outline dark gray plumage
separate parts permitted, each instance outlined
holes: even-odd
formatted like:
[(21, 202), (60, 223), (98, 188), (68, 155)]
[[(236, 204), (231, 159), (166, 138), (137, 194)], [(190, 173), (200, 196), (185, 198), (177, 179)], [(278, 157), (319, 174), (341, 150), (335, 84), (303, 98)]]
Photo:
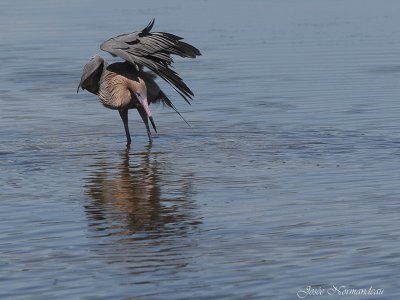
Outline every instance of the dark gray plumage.
[[(170, 100), (159, 87), (154, 80), (157, 75), (170, 84), (188, 103), (193, 98), (193, 93), (178, 74), (170, 68), (173, 62), (171, 55), (193, 58), (202, 54), (198, 49), (182, 41), (182, 38), (172, 34), (163, 32), (150, 32), (154, 24), (154, 18), (143, 30), (117, 36), (108, 40), (101, 44), (101, 49), (121, 58), (126, 61), (108, 65), (104, 59), (98, 55), (93, 56), (84, 67), (80, 83), (78, 87), (97, 95), (103, 105), (109, 108), (118, 110), (123, 121), (127, 138), (127, 143), (129, 147), (131, 140), (128, 125), (128, 109), (137, 109), (146, 127), (150, 143), (152, 140), (148, 119), (156, 132), (156, 128), (149, 107), (150, 103), (161, 102), (172, 108), (180, 115)], [(152, 71), (143, 71), (144, 66)]]

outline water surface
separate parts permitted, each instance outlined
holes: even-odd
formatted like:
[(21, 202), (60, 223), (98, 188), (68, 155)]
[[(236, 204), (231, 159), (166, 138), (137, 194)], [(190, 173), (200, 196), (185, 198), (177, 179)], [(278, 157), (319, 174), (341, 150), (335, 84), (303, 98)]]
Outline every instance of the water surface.
[[(160, 1), (6, 1), (0, 5), (0, 206), (0, 296), (5, 299), (296, 299), (297, 291), (310, 285), (318, 287), (384, 288), (384, 295), (373, 299), (397, 299), (400, 294), (399, 220), (400, 144), (400, 64), (399, 1), (316, 1)], [(187, 126), (172, 110), (152, 107), (159, 131), (152, 146), (148, 145), (146, 132), (136, 111), (129, 112), (133, 146), (127, 151), (122, 123), (117, 112), (104, 109), (90, 93), (75, 94), (84, 62), (99, 50), (98, 45), (109, 37), (144, 27), (153, 16), (157, 19), (154, 30), (174, 32), (201, 49), (204, 55), (195, 61), (176, 59), (176, 68), (196, 94), (193, 105), (187, 106), (165, 83), (159, 82), (191, 125)], [(116, 60), (106, 53), (101, 53), (109, 61)]]

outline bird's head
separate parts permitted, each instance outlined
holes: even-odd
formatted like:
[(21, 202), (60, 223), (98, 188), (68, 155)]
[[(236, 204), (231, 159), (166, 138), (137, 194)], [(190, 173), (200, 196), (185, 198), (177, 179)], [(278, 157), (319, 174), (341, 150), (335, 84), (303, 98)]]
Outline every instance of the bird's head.
[(146, 114), (152, 125), (152, 126), (156, 133), (157, 131), (156, 126), (150, 110), (147, 98), (147, 92), (145, 86), (142, 88), (138, 89), (134, 91), (134, 94), (137, 99), (144, 110)]

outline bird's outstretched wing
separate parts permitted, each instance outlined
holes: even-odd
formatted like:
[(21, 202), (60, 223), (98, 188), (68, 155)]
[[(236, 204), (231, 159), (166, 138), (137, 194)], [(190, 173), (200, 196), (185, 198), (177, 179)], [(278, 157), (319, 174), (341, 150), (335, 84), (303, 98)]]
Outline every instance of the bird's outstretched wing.
[(117, 56), (140, 68), (146, 67), (155, 73), (174, 87), (174, 88), (189, 104), (189, 99), (192, 99), (193, 93), (178, 74), (173, 70), (170, 67), (173, 62), (171, 55), (176, 55), (184, 57), (194, 58), (201, 54), (199, 50), (191, 45), (182, 41), (183, 38), (169, 33), (161, 32), (150, 32), (154, 24), (154, 18), (143, 30), (117, 36), (106, 41), (100, 45), (101, 50), (107, 51), (114, 56)]
[(94, 94), (97, 94), (99, 90), (99, 82), (104, 68), (106, 63), (102, 57), (98, 55), (94, 55), (90, 60), (84, 67), (80, 82), (77, 91), (78, 93), (79, 88), (85, 89)]

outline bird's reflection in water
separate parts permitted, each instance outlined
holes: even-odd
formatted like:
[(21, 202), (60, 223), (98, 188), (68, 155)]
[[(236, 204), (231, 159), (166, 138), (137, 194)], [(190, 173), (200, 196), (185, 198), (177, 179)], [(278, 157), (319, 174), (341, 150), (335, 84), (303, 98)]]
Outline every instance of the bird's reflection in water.
[[(100, 239), (102, 247), (96, 249), (112, 259), (111, 263), (119, 262), (126, 263), (128, 267), (138, 269), (158, 268), (162, 266), (170, 266), (186, 265), (181, 260), (186, 256), (181, 252), (193, 246), (190, 233), (196, 230), (199, 220), (195, 215), (195, 204), (191, 201), (192, 189), (192, 174), (177, 175), (167, 169), (168, 163), (159, 158), (158, 154), (151, 152), (151, 148), (147, 148), (143, 153), (131, 153), (127, 150), (122, 151), (120, 161), (107, 162), (107, 159), (98, 159), (95, 165), (90, 167), (96, 170), (87, 180), (86, 193), (91, 196), (89, 202), (85, 206), (85, 211), (88, 219), (89, 231), (89, 237)], [(149, 266), (149, 259), (154, 263)], [(112, 247), (103, 247), (107, 245)]]

